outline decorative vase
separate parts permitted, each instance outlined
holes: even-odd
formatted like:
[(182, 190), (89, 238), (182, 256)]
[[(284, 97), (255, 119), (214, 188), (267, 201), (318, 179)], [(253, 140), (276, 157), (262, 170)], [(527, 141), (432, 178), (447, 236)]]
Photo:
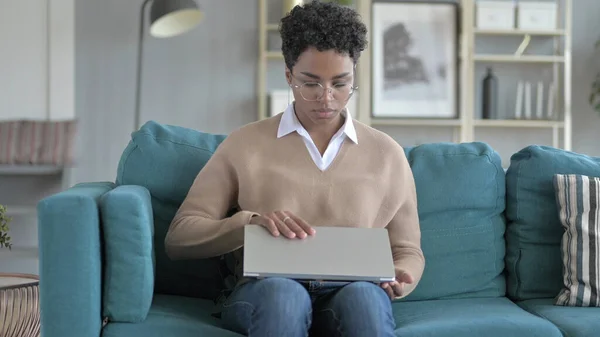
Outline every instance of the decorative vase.
[(498, 97), (497, 88), (498, 86), (497, 79), (493, 72), (488, 66), (486, 75), (483, 81), (482, 88), (482, 119), (493, 119), (498, 118), (497, 111)]

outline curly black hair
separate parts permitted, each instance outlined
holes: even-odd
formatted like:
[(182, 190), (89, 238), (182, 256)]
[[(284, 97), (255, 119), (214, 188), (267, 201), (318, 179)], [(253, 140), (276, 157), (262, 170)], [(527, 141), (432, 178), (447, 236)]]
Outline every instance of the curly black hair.
[(323, 2), (315, 0), (301, 6), (294, 7), (290, 13), (281, 19), (279, 30), (282, 41), (282, 51), (286, 65), (291, 71), (301, 54), (309, 47), (313, 47), (320, 51), (335, 50), (339, 53), (350, 56), (356, 65), (362, 51), (366, 49), (367, 43), (367, 28), (356, 11), (348, 7), (332, 2)]

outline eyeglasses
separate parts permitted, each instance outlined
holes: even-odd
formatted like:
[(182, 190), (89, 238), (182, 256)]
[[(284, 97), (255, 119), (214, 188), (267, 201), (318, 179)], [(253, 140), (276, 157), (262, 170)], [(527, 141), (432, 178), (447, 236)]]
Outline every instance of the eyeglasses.
[[(325, 87), (321, 83), (317, 82), (306, 82), (300, 85), (296, 85), (292, 84), (292, 87), (296, 88), (299, 92), (303, 99), (307, 101), (317, 101), (321, 99), (324, 95), (326, 91)], [(336, 83), (332, 88), (328, 88), (328, 94), (332, 94), (334, 99), (340, 101), (346, 101), (350, 98), (357, 88), (350, 83)], [(292, 75), (293, 79), (295, 77)]]

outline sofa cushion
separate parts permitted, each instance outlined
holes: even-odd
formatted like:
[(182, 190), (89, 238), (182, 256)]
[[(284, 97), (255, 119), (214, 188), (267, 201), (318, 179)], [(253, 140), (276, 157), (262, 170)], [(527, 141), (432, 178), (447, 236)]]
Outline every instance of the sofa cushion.
[(510, 165), (506, 174), (507, 193), (506, 202), (506, 215), (508, 220), (506, 237), (507, 243), (507, 253), (506, 257), (508, 295), (515, 300), (522, 300), (540, 298), (554, 298), (562, 288), (562, 264), (560, 244), (564, 231), (561, 225), (554, 191), (553, 178), (555, 174), (579, 174), (593, 176), (600, 176), (600, 159), (580, 154), (544, 146), (529, 146), (512, 155)]
[(500, 158), (491, 147), (482, 143), (471, 143), (467, 144), (427, 144), (405, 150), (415, 178), (422, 235), (422, 247), (426, 260), (425, 271), (418, 286), (405, 300), (421, 300), (432, 299), (505, 296), (505, 282), (503, 277), (505, 244), (503, 236), (505, 228), (503, 215), (505, 195), (505, 180)]
[(466, 299), (438, 300), (398, 303), (393, 303), (394, 315), (397, 325), (396, 335), (404, 337), (479, 337), (483, 336), (490, 337), (563, 337), (556, 326), (541, 318), (527, 312), (506, 298), (480, 298), (478, 299)]
[(596, 307), (572, 307), (558, 306), (554, 305), (553, 299), (537, 299), (519, 302), (518, 305), (526, 310), (551, 322), (557, 326), (562, 332), (564, 336), (571, 337), (597, 337), (600, 330), (600, 308)]
[(225, 136), (209, 134), (186, 128), (159, 124), (151, 121), (147, 123), (138, 131), (133, 133), (132, 138), (119, 161), (116, 183), (120, 185), (138, 185), (146, 188), (151, 192), (155, 231), (154, 242), (155, 246), (156, 268), (155, 291), (158, 293), (189, 296), (211, 299), (218, 297), (223, 286), (220, 272), (221, 264), (219, 259), (172, 261), (167, 257), (164, 247), (164, 238), (172, 220), (198, 173), (212, 155)]
[(600, 306), (600, 300), (598, 292), (600, 288), (600, 279), (597, 274), (600, 269), (600, 254), (598, 247), (600, 240), (600, 177), (591, 177), (579, 175), (555, 175), (554, 181), (560, 220), (565, 231), (561, 244), (561, 254), (563, 262), (563, 288), (557, 298), (555, 304), (569, 306)]
[(150, 193), (146, 188), (139, 186), (119, 186), (101, 196), (100, 205), (102, 220), (102, 231), (104, 240), (103, 306), (103, 315), (112, 321), (131, 322), (140, 322), (145, 319), (151, 304), (154, 290), (154, 278), (153, 219)]
[(214, 306), (212, 302), (208, 300), (186, 297), (163, 295), (156, 295), (153, 301), (150, 311), (146, 320), (141, 323), (114, 323), (110, 322), (103, 329), (102, 337), (162, 337), (166, 336), (181, 337), (198, 337), (202, 336), (219, 337), (241, 337), (241, 335), (231, 332), (220, 327), (220, 320), (211, 316), (211, 311)]

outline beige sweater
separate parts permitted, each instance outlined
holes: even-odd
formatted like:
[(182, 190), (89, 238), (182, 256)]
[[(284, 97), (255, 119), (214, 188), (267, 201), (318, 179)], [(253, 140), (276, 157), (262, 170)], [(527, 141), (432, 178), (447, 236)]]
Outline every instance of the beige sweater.
[[(187, 196), (172, 222), (165, 240), (167, 254), (173, 259), (195, 259), (213, 257), (240, 249), (243, 245), (243, 229), (253, 215), (278, 210), (290, 211), (304, 219), (313, 226), (387, 227), (396, 269), (408, 272), (417, 282), (405, 288), (405, 296), (412, 291), (422, 276), (424, 266), (414, 178), (404, 152), (400, 145), (387, 135), (355, 120), (358, 144), (346, 139), (333, 163), (324, 171), (320, 170), (312, 160), (300, 135), (293, 133), (278, 139), (277, 132), (281, 114), (274, 117), (247, 125), (231, 133), (223, 142), (196, 178)], [(231, 208), (239, 210), (232, 217), (226, 217)]]

